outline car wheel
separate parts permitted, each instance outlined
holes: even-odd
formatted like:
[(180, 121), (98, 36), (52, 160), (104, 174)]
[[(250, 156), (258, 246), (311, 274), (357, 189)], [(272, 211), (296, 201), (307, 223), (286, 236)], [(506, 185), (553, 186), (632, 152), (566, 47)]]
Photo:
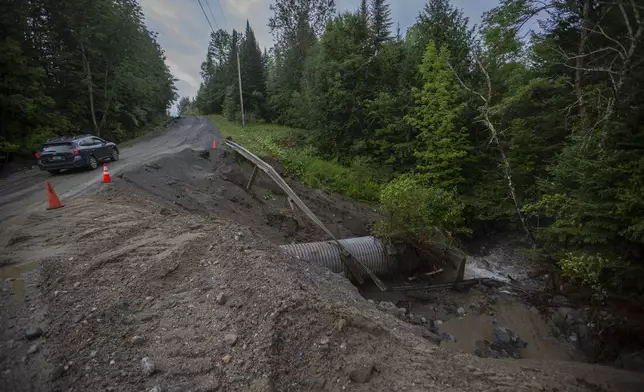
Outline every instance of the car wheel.
[(111, 161), (118, 161), (119, 157), (119, 153), (117, 149), (115, 148), (114, 148), (110, 157)]
[(98, 162), (96, 158), (97, 157), (91, 156), (89, 158), (88, 164), (89, 162), (89, 168), (92, 170), (96, 169), (98, 166)]
[(59, 175), (61, 172), (61, 170), (49, 170), (49, 173), (52, 175)]

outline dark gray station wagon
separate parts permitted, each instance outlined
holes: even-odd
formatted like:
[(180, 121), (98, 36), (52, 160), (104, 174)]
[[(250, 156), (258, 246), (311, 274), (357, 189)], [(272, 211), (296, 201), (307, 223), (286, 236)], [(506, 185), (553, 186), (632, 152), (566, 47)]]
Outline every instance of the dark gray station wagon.
[(112, 161), (117, 161), (119, 158), (119, 151), (116, 144), (92, 135), (81, 135), (72, 137), (61, 137), (50, 139), (45, 143), (41, 151), (36, 154), (40, 169), (48, 171), (53, 174), (57, 174), (62, 170), (66, 169), (83, 168), (96, 169), (101, 162)]

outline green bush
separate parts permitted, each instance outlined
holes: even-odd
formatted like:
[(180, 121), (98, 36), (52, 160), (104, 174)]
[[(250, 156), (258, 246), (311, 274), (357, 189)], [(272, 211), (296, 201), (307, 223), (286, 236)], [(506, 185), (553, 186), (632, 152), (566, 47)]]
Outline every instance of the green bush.
[(389, 215), (388, 219), (378, 222), (373, 230), (376, 235), (387, 237), (402, 236), (413, 240), (419, 243), (431, 243), (444, 240), (453, 240), (455, 235), (469, 233), (469, 229), (463, 227), (463, 204), (455, 198), (453, 194), (439, 188), (425, 186), (422, 180), (417, 177), (406, 175), (402, 175), (385, 186), (380, 195), (380, 204), (381, 210)]
[(619, 289), (622, 281), (619, 274), (609, 278), (608, 271), (617, 269), (621, 269), (625, 266), (621, 262), (604, 257), (599, 254), (579, 253), (567, 253), (564, 257), (559, 260), (558, 264), (561, 270), (563, 276), (580, 285), (591, 289), (595, 298), (600, 299), (604, 299), (607, 295), (609, 289)]

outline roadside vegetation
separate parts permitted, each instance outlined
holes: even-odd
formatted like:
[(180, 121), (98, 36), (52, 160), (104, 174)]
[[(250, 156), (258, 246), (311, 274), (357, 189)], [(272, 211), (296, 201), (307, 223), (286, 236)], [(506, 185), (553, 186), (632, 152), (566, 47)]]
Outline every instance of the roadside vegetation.
[[(304, 178), (314, 171), (313, 179), (336, 178), (334, 170), (342, 166), (347, 179), (362, 166), (380, 188), (382, 206), (403, 226), (422, 226), (431, 222), (446, 230), (461, 226), (474, 231), (521, 229), (534, 245), (536, 257), (558, 259), (564, 275), (599, 292), (608, 289), (638, 290), (643, 287), (644, 219), (644, 138), (642, 93), (644, 82), (644, 10), (635, 1), (500, 0), (498, 6), (482, 15), (480, 26), (474, 27), (449, 0), (428, 0), (411, 27), (403, 32), (392, 20), (387, 0), (363, 0), (356, 11), (337, 14), (333, 0), (274, 0), (269, 25), (277, 45), (270, 51), (260, 50), (250, 24), (244, 32), (215, 31), (202, 68), (203, 82), (195, 98), (183, 103), (205, 114), (217, 114), (235, 122), (240, 120), (236, 65), (237, 52), (241, 56), (242, 95), (248, 118), (300, 129), (305, 153), (293, 153), (268, 126), (251, 126), (248, 131), (266, 150), (297, 167), (298, 175)], [(440, 194), (459, 207), (459, 217), (436, 215), (434, 210), (423, 208)], [(346, 194), (346, 186), (325, 186)], [(442, 200), (435, 208), (447, 208)]]
[(261, 156), (271, 156), (279, 159), (288, 174), (297, 178), (307, 185), (316, 188), (323, 188), (359, 200), (370, 202), (378, 201), (383, 178), (376, 175), (378, 171), (366, 165), (364, 161), (357, 161), (347, 167), (337, 162), (326, 160), (316, 155), (312, 147), (305, 131), (273, 124), (261, 123), (254, 123), (244, 128), (237, 122), (232, 122), (220, 115), (211, 115), (211, 119), (218, 127), (224, 136), (230, 136), (236, 142), (241, 144), (255, 154)]
[(140, 6), (133, 0), (97, 0), (90, 2), (78, 0), (39, 0), (33, 1), (9, 0), (0, 4), (0, 103), (0, 154), (7, 157), (12, 154), (29, 155), (40, 147), (43, 141), (54, 136), (90, 133), (118, 142), (136, 137), (167, 119), (167, 110), (176, 98), (173, 77), (165, 64), (163, 51), (156, 41), (156, 34), (147, 29)]

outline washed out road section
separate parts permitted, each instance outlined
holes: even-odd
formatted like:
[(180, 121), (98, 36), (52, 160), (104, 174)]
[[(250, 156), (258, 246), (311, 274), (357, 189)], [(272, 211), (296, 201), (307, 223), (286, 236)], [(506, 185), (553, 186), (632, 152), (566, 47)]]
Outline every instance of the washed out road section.
[[(91, 195), (99, 190), (102, 178), (101, 170), (69, 171), (55, 177), (36, 168), (14, 174), (0, 182), (0, 219), (3, 223), (0, 228), (0, 247), (5, 247), (16, 226), (20, 225), (29, 214), (46, 208), (45, 180), (50, 180), (63, 203), (76, 197)], [(114, 177), (126, 170), (152, 161), (162, 156), (179, 152), (187, 148), (202, 149), (212, 148), (213, 139), (217, 138), (218, 143), (222, 143), (223, 139), (213, 123), (205, 117), (184, 117), (160, 133), (148, 134), (135, 142), (120, 148), (120, 161), (108, 163), (110, 174)]]

